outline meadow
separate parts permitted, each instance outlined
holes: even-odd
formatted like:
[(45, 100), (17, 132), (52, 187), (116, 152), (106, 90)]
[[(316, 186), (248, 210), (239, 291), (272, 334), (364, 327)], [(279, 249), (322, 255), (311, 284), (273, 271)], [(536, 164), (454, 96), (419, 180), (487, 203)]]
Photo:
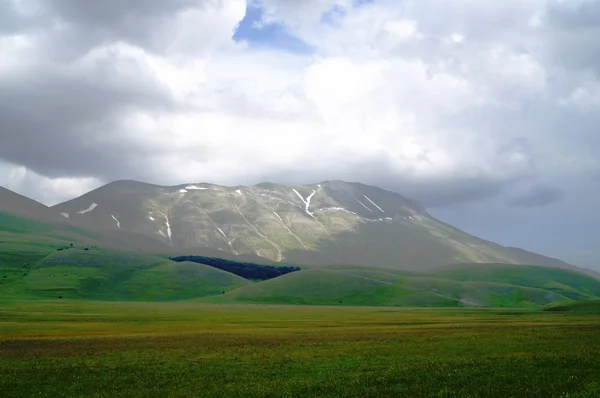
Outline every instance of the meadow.
[(444, 309), (361, 307), (282, 306), (247, 304), (214, 305), (189, 302), (153, 303), (80, 301), (74, 300), (0, 300), (0, 397), (34, 396), (49, 397), (72, 396), (101, 397), (129, 396), (220, 397), (293, 397), (297, 396), (354, 397), (426, 396), (431, 397), (600, 397), (600, 315), (568, 312), (545, 312), (538, 310)]

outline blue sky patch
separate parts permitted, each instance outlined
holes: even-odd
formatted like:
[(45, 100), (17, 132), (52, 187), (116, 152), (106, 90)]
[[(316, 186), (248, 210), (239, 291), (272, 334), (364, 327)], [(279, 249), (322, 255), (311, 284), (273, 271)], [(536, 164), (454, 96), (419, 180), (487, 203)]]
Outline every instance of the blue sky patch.
[(311, 53), (315, 51), (311, 46), (294, 36), (290, 35), (282, 24), (278, 23), (262, 24), (264, 9), (259, 6), (248, 4), (246, 12), (246, 16), (240, 23), (232, 38), (237, 41), (247, 41), (251, 46), (275, 48), (297, 53)]

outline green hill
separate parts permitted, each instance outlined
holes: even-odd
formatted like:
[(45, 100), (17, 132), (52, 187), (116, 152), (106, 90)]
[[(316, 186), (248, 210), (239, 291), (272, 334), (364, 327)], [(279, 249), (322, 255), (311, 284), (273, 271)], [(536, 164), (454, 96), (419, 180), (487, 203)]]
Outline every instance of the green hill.
[(354, 267), (337, 267), (333, 268), (304, 270), (263, 282), (245, 286), (218, 297), (209, 297), (202, 301), (226, 303), (238, 302), (272, 304), (335, 305), (430, 307), (536, 307), (568, 298), (551, 291), (537, 288), (489, 282), (466, 282), (423, 276), (406, 272), (397, 272)]
[[(118, 301), (162, 301), (187, 299), (218, 294), (240, 287), (250, 282), (235, 275), (201, 264), (183, 262), (176, 263), (163, 258), (136, 252), (105, 249), (93, 246), (84, 248), (76, 247), (56, 251), (33, 264), (25, 265), (13, 265), (19, 272), (13, 272), (10, 278), (2, 278), (3, 283), (0, 287), (0, 294), (4, 293), (4, 297), (84, 299)], [(6, 273), (7, 267), (1, 270)]]
[(543, 309), (545, 311), (568, 312), (575, 313), (579, 313), (600, 314), (600, 299), (593, 300), (586, 300), (575, 302), (564, 302), (552, 304)]
[[(431, 307), (539, 307), (555, 302), (600, 298), (600, 280), (573, 270), (553, 268), (499, 264), (464, 264), (439, 268), (430, 272), (415, 272), (355, 266), (312, 267), (257, 283), (204, 263), (174, 262), (165, 257), (148, 254), (147, 246), (163, 252), (162, 244), (145, 237), (121, 231), (89, 231), (68, 223), (32, 219), (4, 212), (0, 216), (0, 299), (36, 298), (49, 299), (71, 299), (141, 301), (195, 300), (217, 303), (241, 303)], [(225, 261), (234, 265), (245, 264)]]
[(0, 212), (0, 297), (4, 296), (19, 295), (23, 293), (23, 288), (19, 283), (31, 267), (58, 248), (67, 246), (73, 242), (86, 243), (93, 240), (91, 234), (78, 230), (67, 223), (53, 223), (46, 221), (35, 220), (4, 212)]
[(52, 242), (39, 243), (19, 252), (3, 251), (0, 267), (0, 298), (82, 299), (116, 301), (144, 301), (195, 300), (212, 303), (251, 303), (274, 304), (429, 307), (505, 307), (517, 308), (540, 307), (551, 303), (600, 297), (600, 280), (569, 270), (530, 266), (482, 265), (466, 265), (446, 267), (427, 273), (421, 273), (354, 266), (339, 266), (307, 268), (258, 283), (205, 264), (188, 262), (175, 262), (165, 258), (140, 252), (106, 248), (99, 245), (61, 244), (59, 239)]
[(0, 299), (31, 298), (75, 298), (82, 299), (151, 301), (187, 299), (222, 293), (239, 287), (250, 282), (243, 278), (202, 264), (176, 263), (164, 258), (145, 253), (150, 246), (154, 251), (169, 252), (162, 243), (143, 236), (120, 231), (90, 231), (75, 226), (67, 221), (51, 221), (41, 218), (35, 219), (12, 213), (0, 212)]
[(501, 283), (520, 286), (539, 288), (556, 293), (574, 300), (578, 300), (600, 296), (600, 280), (584, 274), (570, 270), (537, 266), (512, 265), (500, 264), (462, 264), (441, 268), (431, 273), (439, 278), (461, 281), (481, 281)]

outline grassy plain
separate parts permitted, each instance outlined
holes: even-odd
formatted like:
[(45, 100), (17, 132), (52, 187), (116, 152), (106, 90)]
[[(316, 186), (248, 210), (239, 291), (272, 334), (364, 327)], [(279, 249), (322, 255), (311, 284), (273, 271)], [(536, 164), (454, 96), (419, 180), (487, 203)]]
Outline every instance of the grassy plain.
[(400, 396), (457, 397), (600, 397), (600, 316), (527, 310), (423, 309), (359, 307), (270, 306), (245, 304), (227, 305), (208, 305), (185, 302), (159, 303), (116, 303), (62, 300), (44, 301), (0, 300), (0, 395), (9, 397), (26, 396), (80, 396), (93, 397), (140, 396), (265, 397), (269, 396), (382, 397)]

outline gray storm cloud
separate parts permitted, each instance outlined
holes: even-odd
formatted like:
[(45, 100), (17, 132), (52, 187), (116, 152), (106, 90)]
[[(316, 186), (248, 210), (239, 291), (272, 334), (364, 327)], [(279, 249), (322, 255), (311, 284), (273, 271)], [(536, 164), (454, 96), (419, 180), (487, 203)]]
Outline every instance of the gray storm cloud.
[[(260, 43), (232, 38), (246, 14), (246, 1), (39, 1), (0, 2), (0, 184), (51, 204), (112, 180), (127, 178), (163, 184), (204, 181), (227, 184), (246, 184), (269, 180), (303, 182), (342, 179), (378, 185), (418, 199), (433, 208), (453, 207), (458, 223), (471, 204), (488, 205), (490, 213), (577, 205), (577, 184), (600, 172), (600, 137), (597, 133), (600, 115), (599, 51), (595, 38), (600, 36), (600, 2), (577, 0), (569, 2), (555, 0), (446, 2), (426, 0), (356, 2), (343, 0), (307, 1), (263, 0), (249, 6), (263, 8)], [(268, 25), (275, 25), (315, 50), (311, 55), (269, 47)], [(589, 208), (587, 221), (597, 218), (597, 210)]]

